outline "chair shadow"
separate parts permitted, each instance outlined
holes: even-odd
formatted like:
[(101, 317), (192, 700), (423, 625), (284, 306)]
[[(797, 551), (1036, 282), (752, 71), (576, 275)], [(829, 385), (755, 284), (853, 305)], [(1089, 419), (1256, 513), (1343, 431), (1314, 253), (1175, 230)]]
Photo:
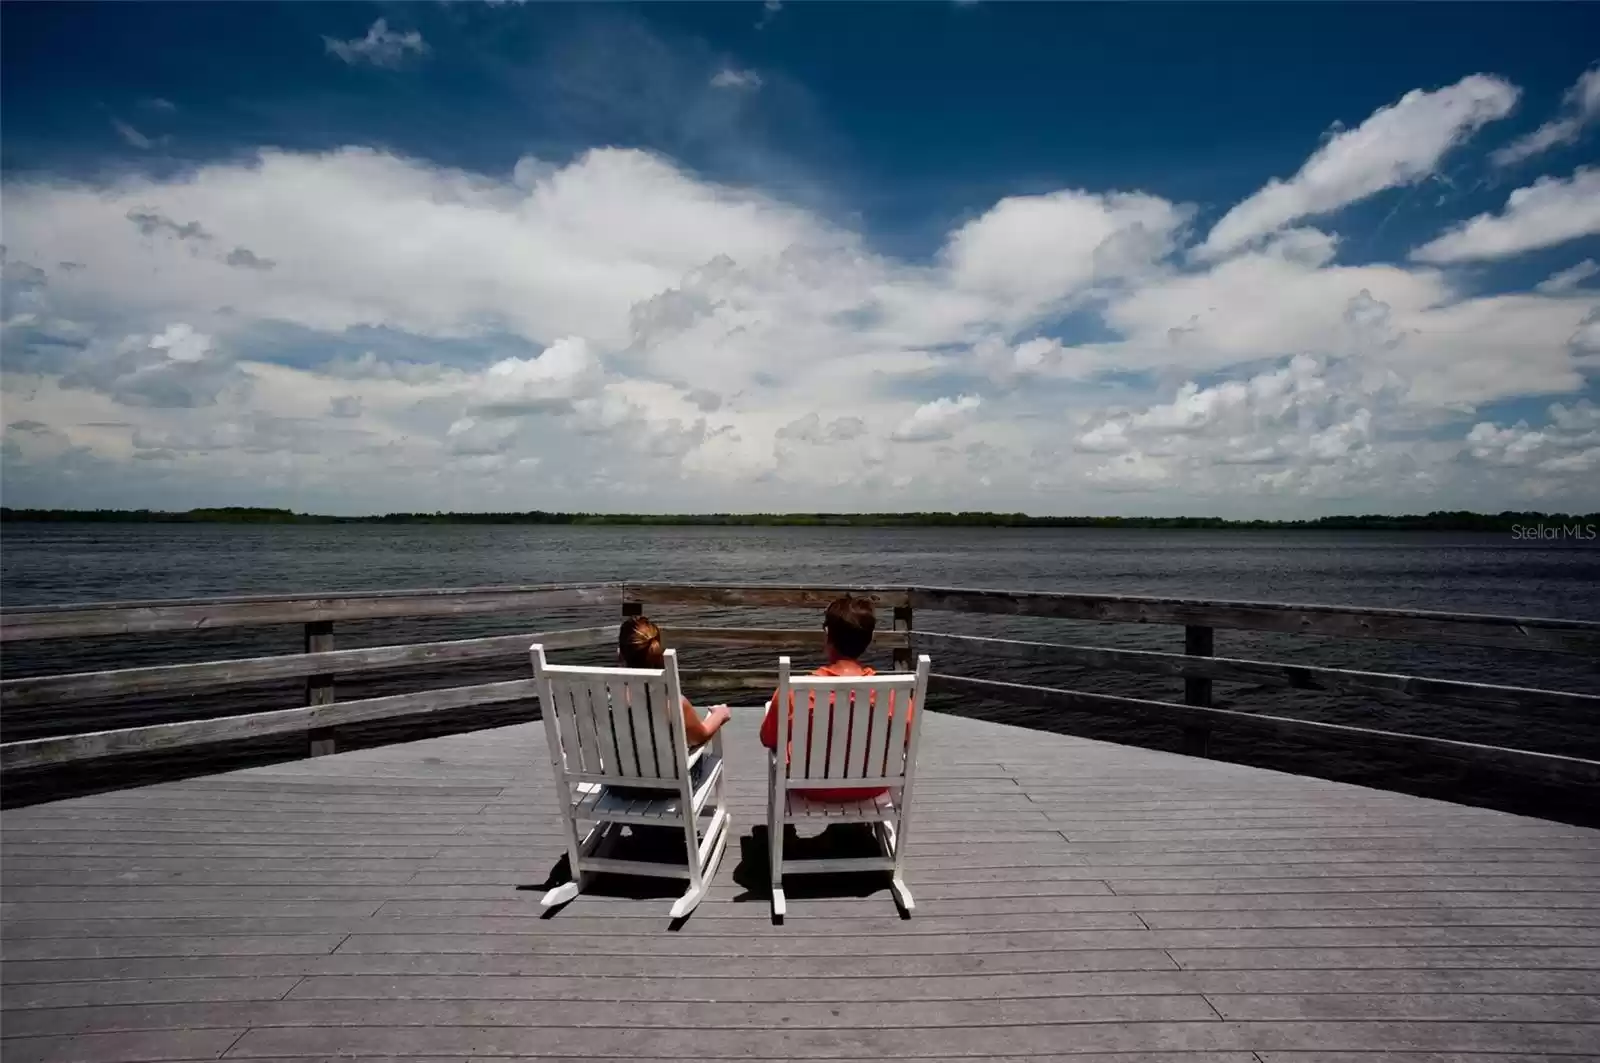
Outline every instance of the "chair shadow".
[[(785, 855), (798, 861), (811, 859), (873, 857), (881, 854), (869, 824), (834, 823), (815, 836), (801, 837), (792, 824), (785, 827)], [(866, 898), (890, 889), (891, 873), (878, 871), (796, 874), (791, 867), (784, 891), (791, 900)], [(733, 898), (734, 902), (771, 902), (768, 833), (764, 824), (739, 837), (739, 860), (731, 874), (732, 880), (744, 890)], [(675, 864), (686, 862), (686, 842), (680, 829), (636, 827), (616, 842), (608, 855), (618, 858)], [(582, 896), (603, 896), (634, 900), (670, 900), (681, 896), (686, 884), (682, 880), (608, 873), (592, 873)], [(570, 858), (563, 852), (542, 882), (517, 885), (516, 891), (542, 893), (572, 880)], [(567, 908), (570, 902), (543, 911), (541, 919), (552, 919)], [(669, 922), (669, 930), (680, 930), (692, 915)]]
[[(674, 828), (630, 827), (627, 834), (616, 841), (608, 855), (617, 858), (682, 865), (686, 863), (686, 843), (682, 830)], [(686, 880), (610, 873), (591, 873), (581, 896), (603, 896), (634, 900), (674, 900), (681, 896), (687, 885)], [(516, 891), (543, 893), (573, 879), (570, 856), (563, 852), (542, 882), (516, 885)], [(541, 919), (552, 919), (569, 906), (569, 902), (546, 910), (541, 915)], [(669, 929), (679, 930), (687, 921), (687, 917), (669, 922)]]
[[(812, 859), (874, 857), (882, 855), (869, 824), (834, 823), (815, 836), (801, 838), (793, 824), (784, 826), (784, 858), (799, 861)], [(883, 871), (812, 873), (797, 874), (790, 868), (784, 882), (785, 895), (792, 900), (867, 898), (890, 888), (892, 874)], [(750, 833), (740, 837), (740, 859), (731, 877), (745, 891), (732, 899), (736, 902), (771, 902), (771, 892), (768, 831), (766, 825), (756, 825)]]

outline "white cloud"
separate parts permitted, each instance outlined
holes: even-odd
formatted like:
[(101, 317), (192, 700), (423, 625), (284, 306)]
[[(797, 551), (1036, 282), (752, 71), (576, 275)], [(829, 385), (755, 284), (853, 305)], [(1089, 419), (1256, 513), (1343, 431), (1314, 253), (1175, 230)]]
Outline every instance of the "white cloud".
[(263, 258), (257, 255), (249, 249), (244, 247), (235, 247), (224, 259), (225, 264), (235, 267), (262, 270), (269, 270), (275, 267), (276, 263), (272, 260)]
[[(1584, 436), (1592, 432), (1600, 432), (1600, 406), (1584, 398), (1571, 406), (1558, 403), (1551, 406), (1548, 411), (1550, 420), (1560, 431)], [(1600, 442), (1600, 438), (1587, 438), (1585, 442)]]
[(160, 235), (169, 235), (179, 240), (193, 239), (207, 241), (213, 239), (198, 222), (192, 221), (181, 223), (154, 211), (130, 209), (125, 216), (137, 228), (141, 235), (148, 237)]
[(682, 454), (682, 468), (690, 475), (731, 485), (742, 485), (767, 479), (775, 470), (778, 462), (770, 440), (749, 438), (736, 431), (710, 434), (700, 439), (678, 437), (688, 445)]
[(1079, 451), (1096, 456), (1097, 463), (1086, 472), (1090, 479), (1112, 490), (1186, 490), (1202, 495), (1235, 492), (1254, 494), (1340, 495), (1380, 477), (1409, 480), (1413, 489), (1430, 483), (1411, 469), (1403, 448), (1379, 442), (1376, 412), (1396, 401), (1395, 379), (1366, 373), (1354, 365), (1298, 356), (1280, 368), (1206, 387), (1186, 382), (1170, 402), (1135, 410), (1116, 410), (1090, 422), (1074, 441)]
[(817, 412), (813, 411), (780, 427), (775, 435), (778, 440), (790, 440), (817, 445), (823, 445), (854, 440), (866, 433), (868, 427), (861, 418), (852, 416), (835, 418), (825, 424)]
[[(925, 259), (895, 258), (840, 221), (771, 194), (714, 183), (647, 152), (600, 148), (559, 164), (525, 158), (509, 173), (483, 175), (354, 147), (320, 154), (273, 151), (158, 178), (126, 173), (86, 184), (29, 176), (4, 186), (6, 415), (54, 434), (17, 429), (4, 458), (10, 504), (283, 504), (341, 512), (424, 508), (756, 509), (893, 507), (1077, 510), (1261, 512), (1274, 506), (1406, 508), (1425, 495), (1447, 509), (1521, 496), (1508, 467), (1463, 456), (1467, 429), (1501, 399), (1581, 394), (1600, 365), (1600, 293), (1465, 294), (1445, 271), (1418, 264), (1338, 265), (1334, 234), (1293, 227), (1204, 266), (1182, 263), (1190, 207), (1144, 193), (1077, 189), (1005, 198), (955, 226)], [(1538, 478), (1572, 504), (1595, 493), (1581, 475), (1551, 469)]]
[(1584, 389), (1587, 379), (1581, 350), (1572, 338), (1587, 315), (1600, 305), (1600, 299), (1589, 297), (1560, 300), (1534, 295), (1512, 294), (1476, 298), (1392, 316), (1397, 341), (1389, 352), (1374, 352), (1367, 361), (1390, 365), (1407, 379), (1406, 402), (1418, 409), (1467, 412), (1487, 404), (1523, 396), (1571, 393)]
[(731, 68), (721, 68), (709, 81), (710, 86), (717, 89), (752, 90), (759, 89), (763, 82), (761, 77), (755, 70), (743, 70)]
[(994, 301), (1000, 315), (1019, 322), (1032, 318), (1096, 283), (1140, 276), (1171, 251), (1187, 212), (1161, 198), (1147, 195), (1116, 193), (1106, 195), (1071, 190), (1042, 195), (1009, 197), (953, 232), (942, 253), (956, 287)]
[(975, 395), (962, 395), (956, 398), (939, 398), (918, 407), (894, 429), (891, 438), (897, 442), (915, 443), (949, 439), (960, 428), (968, 423), (981, 405), (981, 398)]
[(215, 405), (225, 392), (246, 388), (246, 380), (226, 354), (216, 349), (213, 337), (200, 333), (187, 323), (178, 322), (151, 336), (130, 335), (115, 341), (101, 340), (89, 344), (66, 362), (60, 378), (63, 386), (84, 388), (100, 392), (128, 405), (161, 408), (185, 408)]
[(1556, 245), (1585, 236), (1600, 234), (1600, 168), (1579, 168), (1570, 179), (1543, 177), (1531, 185), (1512, 191), (1502, 214), (1480, 214), (1411, 252), (1416, 261), (1440, 264), (1511, 257), (1527, 251)]
[(1488, 123), (1508, 115), (1518, 99), (1518, 89), (1501, 78), (1479, 74), (1437, 91), (1411, 90), (1399, 100), (1373, 113), (1359, 127), (1334, 134), (1288, 181), (1275, 180), (1230, 210), (1213, 228), (1198, 253), (1208, 258), (1227, 254), (1300, 219), (1324, 215), (1379, 192), (1415, 183), (1435, 171), (1444, 155)]
[(1222, 428), (1232, 435), (1282, 425), (1298, 410), (1329, 407), (1339, 400), (1322, 376), (1323, 367), (1313, 358), (1298, 356), (1285, 367), (1244, 380), (1234, 380), (1203, 388), (1193, 382), (1185, 383), (1171, 402), (1138, 412), (1112, 415), (1081, 436), (1080, 443), (1094, 452), (1127, 448), (1133, 438), (1145, 437), (1161, 445), (1175, 435), (1186, 435)]
[(369, 64), (377, 67), (395, 68), (401, 65), (408, 53), (424, 55), (430, 50), (418, 30), (403, 32), (389, 30), (386, 18), (377, 18), (364, 37), (342, 40), (324, 36), (325, 50), (350, 65)]
[(1472, 458), (1487, 465), (1505, 468), (1536, 479), (1530, 486), (1532, 491), (1542, 494), (1561, 487), (1572, 476), (1593, 476), (1600, 473), (1600, 407), (1585, 399), (1573, 405), (1553, 404), (1548, 411), (1548, 422), (1543, 428), (1532, 428), (1524, 421), (1504, 427), (1492, 422), (1480, 422), (1466, 435), (1466, 448)]
[(213, 348), (211, 338), (200, 334), (187, 324), (177, 322), (149, 341), (149, 348), (165, 351), (168, 358), (176, 362), (193, 363), (204, 360)]
[(1154, 496), (1171, 493), (1217, 502), (1254, 497), (1239, 508), (1257, 513), (1291, 499), (1290, 511), (1304, 511), (1305, 499), (1352, 500), (1342, 511), (1366, 507), (1360, 500), (1385, 499), (1384, 509), (1414, 512), (1435, 508), (1481, 508), (1537, 503), (1581, 511), (1600, 502), (1592, 472), (1600, 467), (1600, 409), (1587, 400), (1550, 406), (1545, 427), (1480, 422), (1462, 435), (1426, 437), (1416, 432), (1432, 422), (1417, 419), (1407, 406), (1408, 383), (1400, 374), (1375, 370), (1356, 359), (1319, 359), (1300, 356), (1277, 368), (1207, 386), (1187, 381), (1167, 403), (1108, 411), (1086, 420), (1073, 441), (1074, 450), (1092, 462), (1076, 475), (1109, 491)]
[(1300, 237), (1226, 259), (1206, 270), (1154, 280), (1110, 301), (1104, 320), (1124, 336), (1121, 340), (1079, 346), (1072, 353), (1077, 376), (1093, 371), (1216, 372), (1300, 353), (1335, 359), (1349, 358), (1399, 373), (1407, 382), (1406, 405), (1437, 410), (1462, 410), (1521, 395), (1565, 393), (1584, 387), (1582, 353), (1570, 338), (1600, 298), (1585, 294), (1563, 299), (1514, 294), (1465, 297), (1437, 270), (1386, 265), (1342, 266), (1331, 263), (1332, 244), (1313, 254), (1318, 241)]
[[(56, 248), (52, 258), (96, 263), (70, 280), (63, 293), (132, 312), (182, 303), (210, 308), (229, 305), (236, 315), (288, 321), (316, 330), (382, 325), (431, 336), (460, 336), (496, 320), (542, 345), (565, 335), (625, 342), (629, 310), (720, 255), (751, 265), (831, 239), (812, 217), (760, 196), (699, 182), (662, 160), (642, 152), (608, 149), (591, 152), (522, 189), (481, 175), (435, 168), (361, 148), (314, 155), (267, 151), (251, 162), (210, 165), (166, 182), (128, 176), (106, 188), (19, 182), (6, 187), (6, 237), (13, 247)], [(271, 271), (229, 268), (182, 245), (215, 237), (277, 263)], [(151, 243), (144, 234), (176, 236)]]
[(1388, 335), (1376, 336), (1348, 316), (1353, 301), (1371, 299), (1395, 312), (1414, 313), (1448, 300), (1452, 294), (1437, 273), (1379, 265), (1352, 267), (1333, 265), (1334, 241), (1315, 230), (1294, 230), (1276, 237), (1261, 249), (1231, 257), (1203, 271), (1163, 277), (1120, 296), (1108, 306), (1105, 318), (1128, 338), (1115, 352), (1123, 368), (1148, 368), (1178, 361), (1195, 369), (1210, 369), (1297, 352), (1344, 354), (1352, 347), (1386, 343)]
[(603, 382), (603, 370), (585, 341), (577, 336), (557, 341), (534, 359), (508, 358), (492, 364), (481, 377), (473, 407), (489, 415), (514, 415), (569, 409), (573, 400), (596, 393)]
[(996, 337), (987, 337), (974, 344), (970, 352), (955, 360), (959, 363), (974, 364), (1000, 389), (1012, 389), (1052, 381), (1085, 381), (1108, 366), (1110, 359), (1103, 346), (1073, 347), (1049, 336), (1036, 336), (1015, 344)]
[(1515, 164), (1556, 147), (1573, 143), (1578, 140), (1585, 128), (1600, 118), (1600, 63), (1585, 71), (1563, 96), (1564, 114), (1543, 124), (1535, 130), (1492, 153), (1491, 159), (1496, 165), (1507, 166)]
[(131, 125), (119, 119), (112, 118), (111, 123), (118, 135), (128, 144), (141, 150), (148, 150), (155, 146), (156, 142)]
[(1600, 265), (1592, 259), (1585, 259), (1564, 270), (1559, 271), (1537, 285), (1537, 291), (1548, 294), (1561, 294), (1578, 288), (1582, 283), (1600, 272)]
[(360, 418), (364, 410), (362, 399), (357, 395), (341, 395), (331, 399), (327, 408), (327, 416), (338, 418)]
[(1570, 337), (1569, 346), (1576, 356), (1580, 358), (1585, 366), (1592, 370), (1600, 368), (1600, 305), (1591, 304), (1589, 312)]
[(482, 421), (471, 417), (464, 417), (452, 423), (445, 434), (447, 448), (454, 455), (473, 457), (504, 454), (512, 445), (520, 431), (520, 427), (515, 421), (500, 419)]

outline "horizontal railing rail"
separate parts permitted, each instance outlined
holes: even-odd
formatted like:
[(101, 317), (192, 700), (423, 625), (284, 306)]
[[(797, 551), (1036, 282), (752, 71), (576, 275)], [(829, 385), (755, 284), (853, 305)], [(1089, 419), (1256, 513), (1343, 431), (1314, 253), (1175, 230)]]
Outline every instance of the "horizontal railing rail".
[(260, 596), (21, 607), (0, 611), (0, 641), (87, 637), (319, 622), (481, 614), (649, 602), (653, 605), (818, 609), (845, 592), (869, 598), (879, 607), (1137, 624), (1165, 624), (1353, 638), (1368, 638), (1527, 649), (1600, 656), (1600, 622), (1424, 610), (1047, 592), (924, 587), (658, 584), (637, 582), (514, 586), (377, 592), (332, 596)]
[[(15, 679), (0, 683), (5, 708), (65, 705), (120, 696), (180, 693), (338, 672), (344, 674), (525, 655), (535, 642), (552, 651), (615, 645), (615, 626), (462, 640)], [(340, 726), (536, 698), (531, 679), (453, 687), (250, 714), (157, 724), (0, 744), (0, 770), (36, 768), (119, 755), (156, 752), (303, 732), (313, 734)], [(820, 647), (820, 631), (811, 629), (668, 628), (662, 630), (664, 643), (673, 647), (712, 647), (803, 651)], [(778, 672), (774, 669), (682, 668), (681, 677), (688, 681), (734, 689), (775, 689)], [(876, 641), (887, 648), (904, 649), (911, 645), (908, 633), (890, 631)]]
[(1165, 624), (1339, 637), (1431, 642), (1600, 655), (1600, 622), (1417, 610), (1234, 601), (1218, 601), (1042, 592), (912, 588), (909, 602), (914, 609), (1043, 617), (1116, 623)]
[(333, 596), (264, 596), (11, 608), (0, 612), (0, 641), (75, 638), (340, 621), (470, 615), (591, 606), (617, 606), (625, 599), (622, 586), (607, 584), (558, 585), (401, 591)]
[(1217, 727), (1287, 739), (1323, 737), (1386, 751), (1406, 750), (1484, 766), (1508, 768), (1525, 775), (1532, 773), (1546, 781), (1590, 785), (1600, 784), (1600, 761), (1326, 722), (1203, 706), (1196, 706), (936, 673), (936, 689), (973, 694), (1009, 704), (1083, 712), (1207, 729)]
[[(7, 708), (29, 708), (140, 695), (192, 692), (328, 674), (346, 675), (525, 656), (534, 641), (553, 651), (615, 644), (616, 626), (373, 647), (20, 678), (0, 682), (0, 696)], [(735, 629), (663, 627), (665, 644), (678, 647), (764, 648), (802, 650), (820, 646), (820, 632), (812, 629)], [(906, 633), (887, 631), (875, 641), (884, 646), (902, 649), (910, 644)]]
[[(1395, 704), (1434, 704), (1513, 712), (1600, 709), (1600, 695), (1214, 656), (1216, 628), (1363, 639), (1389, 639), (1600, 656), (1600, 623), (1465, 613), (1047, 592), (921, 587), (672, 584), (613, 582), (398, 591), (328, 596), (282, 595), (33, 607), (0, 612), (0, 639), (7, 641), (98, 637), (293, 624), (305, 626), (305, 653), (16, 678), (0, 682), (0, 705), (7, 709), (62, 709), (122, 698), (191, 694), (287, 680), (305, 680), (305, 705), (262, 712), (68, 734), (0, 744), (0, 770), (63, 767), (118, 757), (305, 733), (313, 754), (333, 752), (335, 728), (380, 721), (437, 718), (452, 711), (536, 699), (531, 678), (337, 701), (337, 677), (513, 658), (537, 641), (556, 651), (615, 645), (614, 624), (446, 641), (333, 649), (335, 621), (619, 609), (624, 616), (662, 608), (819, 610), (843, 592), (871, 598), (893, 625), (874, 640), (905, 668), (913, 652), (946, 650), (992, 658), (1173, 677), (1185, 681), (1181, 704), (940, 673), (933, 689), (1036, 707), (1093, 713), (1181, 727), (1190, 752), (1205, 754), (1212, 728), (1285, 738), (1314, 738), (1421, 753), (1568, 782), (1600, 782), (1600, 761), (1217, 707), (1211, 703), (1213, 681), (1322, 692)], [(917, 611), (1182, 626), (1182, 654), (912, 630)], [(821, 628), (737, 628), (663, 624), (667, 646), (803, 652), (820, 648)], [(736, 690), (769, 691), (777, 681), (774, 668), (683, 667), (689, 683)]]
[(321, 704), (243, 715), (191, 720), (0, 744), (0, 770), (46, 767), (122, 755), (145, 754), (252, 739), (303, 733), (310, 735), (335, 727), (536, 698), (535, 681), (526, 679), (431, 690), (337, 703)]
[(1600, 695), (1426, 678), (1413, 676), (1261, 661), (947, 634), (923, 630), (916, 633), (917, 646), (924, 650), (948, 647), (1010, 659), (1182, 678), (1201, 678), (1257, 684), (1284, 688), (1368, 697), (1393, 704), (1425, 703), (1514, 710), (1556, 707), (1600, 712)]
[(50, 706), (119, 697), (192, 692), (328, 674), (348, 675), (413, 667), (471, 662), (524, 654), (532, 641), (544, 641), (550, 650), (595, 646), (616, 635), (613, 628), (590, 628), (551, 632), (317, 652), (20, 678), (0, 682), (0, 692), (7, 708)]

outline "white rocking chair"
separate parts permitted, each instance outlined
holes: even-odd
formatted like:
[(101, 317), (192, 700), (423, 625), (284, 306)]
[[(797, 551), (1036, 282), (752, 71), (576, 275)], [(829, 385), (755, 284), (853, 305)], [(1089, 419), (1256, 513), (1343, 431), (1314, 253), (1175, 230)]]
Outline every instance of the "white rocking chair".
[[(915, 672), (863, 677), (791, 677), (791, 659), (780, 656), (777, 706), (787, 706), (787, 717), (779, 716), (779, 749), (769, 753), (768, 829), (773, 916), (785, 916), (784, 873), (823, 873), (890, 870), (895, 898), (907, 913), (915, 906), (903, 876), (907, 827), (915, 774), (917, 741), (931, 659), (920, 655)], [(785, 824), (798, 823), (824, 827), (834, 822), (871, 822), (881, 856), (786, 861), (783, 847)], [(808, 800), (805, 792), (824, 789), (869, 789), (887, 787), (888, 793), (864, 801)]]
[[(533, 645), (531, 655), (574, 880), (547, 891), (540, 902), (547, 909), (577, 898), (594, 872), (688, 879), (689, 887), (670, 909), (674, 920), (690, 914), (704, 896), (725, 849), (730, 825), (724, 795), (721, 734), (690, 753), (687, 747), (675, 650), (666, 650), (663, 670), (555, 666), (547, 664), (542, 645)], [(687, 857), (684, 866), (608, 856), (626, 824), (681, 828), (685, 839)], [(691, 780), (691, 769), (705, 756), (715, 761), (696, 786)], [(634, 798), (612, 792), (614, 787), (660, 792), (658, 797)], [(579, 822), (593, 823), (588, 831), (580, 834)], [(702, 826), (701, 814), (710, 812), (711, 820)]]

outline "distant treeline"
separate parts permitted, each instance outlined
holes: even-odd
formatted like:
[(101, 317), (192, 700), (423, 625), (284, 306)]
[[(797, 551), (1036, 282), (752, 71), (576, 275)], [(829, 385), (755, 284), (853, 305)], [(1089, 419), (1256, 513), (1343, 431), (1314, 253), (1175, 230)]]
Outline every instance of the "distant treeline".
[(275, 524), (395, 524), (662, 526), (787, 526), (1085, 528), (1508, 531), (1542, 525), (1548, 527), (1600, 524), (1600, 512), (1583, 515), (1507, 511), (1491, 514), (1462, 511), (1437, 511), (1420, 515), (1342, 515), (1303, 520), (1235, 520), (1200, 516), (1152, 517), (1032, 516), (1024, 513), (960, 512), (726, 514), (605, 514), (534, 511), (487, 513), (395, 513), (365, 516), (336, 516), (297, 513), (287, 509), (248, 507), (218, 507), (175, 512), (148, 510), (50, 510), (0, 508), (0, 522), (204, 523)]

